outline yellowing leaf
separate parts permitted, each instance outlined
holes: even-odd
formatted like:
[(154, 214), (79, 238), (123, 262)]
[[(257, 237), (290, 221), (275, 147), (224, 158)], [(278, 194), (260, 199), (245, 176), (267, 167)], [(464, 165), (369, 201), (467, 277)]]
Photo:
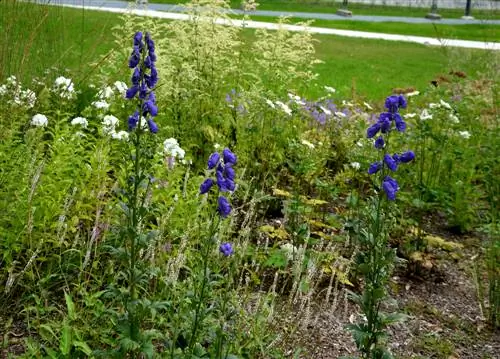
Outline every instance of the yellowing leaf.
[(424, 239), (428, 245), (432, 247), (443, 249), (448, 251), (452, 251), (454, 250), (463, 248), (462, 244), (444, 240), (444, 239), (438, 236), (430, 235), (428, 235), (424, 237)]
[(326, 204), (329, 202), (323, 200), (317, 199), (306, 199), (308, 198), (304, 199), (304, 203), (308, 205), (314, 206)]
[(353, 286), (353, 284), (348, 280), (347, 276), (348, 275), (337, 268), (335, 268), (329, 265), (326, 265), (322, 267), (323, 271), (323, 272), (327, 274), (331, 274), (333, 270), (333, 272), (337, 280), (341, 283), (345, 285)]
[(278, 196), (289, 198), (293, 197), (292, 196), (289, 192), (276, 188), (273, 188), (273, 195)]

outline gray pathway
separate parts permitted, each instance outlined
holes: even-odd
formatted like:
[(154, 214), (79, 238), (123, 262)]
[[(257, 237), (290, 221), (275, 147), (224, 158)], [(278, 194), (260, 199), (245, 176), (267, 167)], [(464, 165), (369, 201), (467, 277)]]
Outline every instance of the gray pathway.
[[(295, 12), (277, 11), (257, 10), (250, 13), (250, 15), (270, 17), (288, 16), (306, 19), (329, 20), (355, 21), (378, 22), (399, 22), (412, 24), (413, 23), (429, 23), (458, 25), (469, 24), (489, 24), (500, 25), (500, 20), (486, 20), (472, 19), (473, 20), (453, 19), (429, 20), (425, 18), (411, 17), (370, 16), (364, 15), (354, 15), (348, 18), (333, 14), (317, 13)], [(52, 1), (42, 0), (38, 2), (44, 3), (49, 2), (53, 4), (65, 4), (79, 6), (101, 7), (112, 8), (126, 8), (128, 3), (126, 1), (108, 0), (60, 0)], [(175, 12), (182, 13), (187, 12), (185, 8), (177, 5), (148, 3), (147, 8), (152, 10), (170, 12)], [(227, 11), (232, 14), (243, 14), (243, 10), (231, 9)]]

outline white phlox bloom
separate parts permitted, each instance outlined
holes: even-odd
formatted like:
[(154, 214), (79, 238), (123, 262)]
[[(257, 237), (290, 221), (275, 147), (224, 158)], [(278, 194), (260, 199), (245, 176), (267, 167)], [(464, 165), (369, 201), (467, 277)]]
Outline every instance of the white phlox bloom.
[(115, 87), (120, 94), (124, 95), (126, 92), (128, 88), (126, 84), (124, 82), (120, 81), (116, 81), (114, 84)]
[(287, 115), (291, 116), (292, 115), (292, 111), (287, 105), (280, 101), (276, 101), (275, 104), (279, 106)]
[(114, 94), (114, 92), (112, 88), (108, 86), (106, 87), (100, 91), (99, 91), (98, 95), (101, 100), (103, 99), (107, 99), (113, 96)]
[(57, 91), (60, 91), (59, 94), (61, 98), (71, 99), (73, 96), (75, 92), (74, 87), (72, 80), (63, 76), (57, 77), (54, 83), (54, 86)]
[(87, 128), (88, 124), (88, 122), (86, 118), (82, 117), (76, 117), (71, 121), (71, 125), (75, 126), (78, 125), (79, 125), (84, 128)]
[(450, 121), (455, 124), (461, 123), (460, 122), (459, 118), (455, 115), (450, 113), (449, 116)]
[(335, 111), (335, 116), (339, 117), (340, 118), (344, 118), (348, 116), (344, 113), (339, 111), (337, 111), (336, 113)]
[(369, 110), (373, 110), (372, 106), (369, 104), (365, 102), (363, 102), (364, 106)]
[(416, 96), (420, 94), (420, 92), (418, 91), (412, 91), (414, 92), (407, 93), (406, 96), (409, 97)]
[(112, 115), (105, 115), (102, 122), (103, 128), (104, 133), (112, 135), (115, 131), (115, 127), (119, 124), (119, 119)]
[(46, 116), (42, 114), (37, 114), (35, 115), (34, 115), (31, 121), (31, 125), (39, 127), (42, 126), (47, 126), (48, 124), (48, 120)]
[(422, 121), (431, 119), (434, 117), (427, 111), (429, 110), (425, 109), (421, 112), (420, 116), (420, 120), (422, 120)]
[(429, 103), (428, 107), (431, 109), (440, 108), (440, 104), (434, 103)]
[(122, 140), (126, 140), (125, 141), (129, 139), (129, 133), (126, 131), (120, 131), (118, 132), (113, 132), (111, 133), (111, 137), (114, 139)]
[(109, 105), (110, 106), (106, 101), (94, 101), (93, 103), (92, 101), (92, 106), (93, 106), (98, 109), (102, 109), (105, 110), (109, 109)]
[(356, 169), (354, 170), (358, 170), (362, 167), (361, 166), (359, 162), (353, 162), (351, 163), (350, 164), (351, 168)]
[(180, 147), (176, 139), (174, 138), (169, 138), (164, 141), (163, 146), (164, 144), (164, 154), (175, 158), (183, 159), (185, 155), (185, 151)]
[(27, 89), (23, 91), (22, 90), (20, 96), (21, 100), (25, 103), (28, 108), (33, 108), (36, 102), (37, 98), (36, 94), (31, 90), (29, 89)]
[(469, 139), (471, 137), (471, 133), (468, 131), (459, 131), (458, 133), (461, 137), (465, 139)]

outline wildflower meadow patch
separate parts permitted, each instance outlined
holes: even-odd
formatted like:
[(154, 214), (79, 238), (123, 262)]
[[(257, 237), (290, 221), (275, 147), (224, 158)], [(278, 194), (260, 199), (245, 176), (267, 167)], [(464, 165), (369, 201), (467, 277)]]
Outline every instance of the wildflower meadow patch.
[(0, 337), (0, 352), (7, 357), (98, 358), (337, 358), (356, 355), (361, 358), (424, 357), (494, 357), (500, 318), (498, 215), (500, 139), (495, 98), (496, 84), (490, 72), (468, 76), (456, 70), (425, 87), (400, 89), (398, 80), (374, 102), (353, 90), (350, 98), (335, 90), (353, 85), (342, 83), (319, 84), (316, 70), (320, 65), (310, 33), (260, 30), (249, 41), (243, 29), (216, 25), (215, 18), (226, 17), (227, 3), (207, 0), (188, 4), (191, 20), (166, 22), (124, 14), (113, 30), (114, 50), (88, 63), (88, 69), (81, 73), (57, 67), (47, 70), (42, 77), (21, 80), (21, 74), (0, 72), (0, 209)]

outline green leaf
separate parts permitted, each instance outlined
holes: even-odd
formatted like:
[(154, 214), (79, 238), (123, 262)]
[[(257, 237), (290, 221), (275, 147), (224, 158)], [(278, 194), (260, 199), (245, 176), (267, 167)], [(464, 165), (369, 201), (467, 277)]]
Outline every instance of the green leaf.
[(65, 297), (68, 313), (68, 315), (71, 320), (75, 320), (76, 319), (75, 306), (70, 295), (69, 294), (65, 292)]
[(65, 323), (62, 329), (62, 335), (60, 341), (59, 348), (62, 354), (65, 355), (69, 355), (71, 350), (72, 344), (72, 336), (71, 329), (68, 323)]
[(87, 343), (80, 341), (75, 341), (73, 344), (74, 348), (75, 347), (88, 356), (90, 356), (92, 355), (92, 351), (90, 347), (89, 347)]

